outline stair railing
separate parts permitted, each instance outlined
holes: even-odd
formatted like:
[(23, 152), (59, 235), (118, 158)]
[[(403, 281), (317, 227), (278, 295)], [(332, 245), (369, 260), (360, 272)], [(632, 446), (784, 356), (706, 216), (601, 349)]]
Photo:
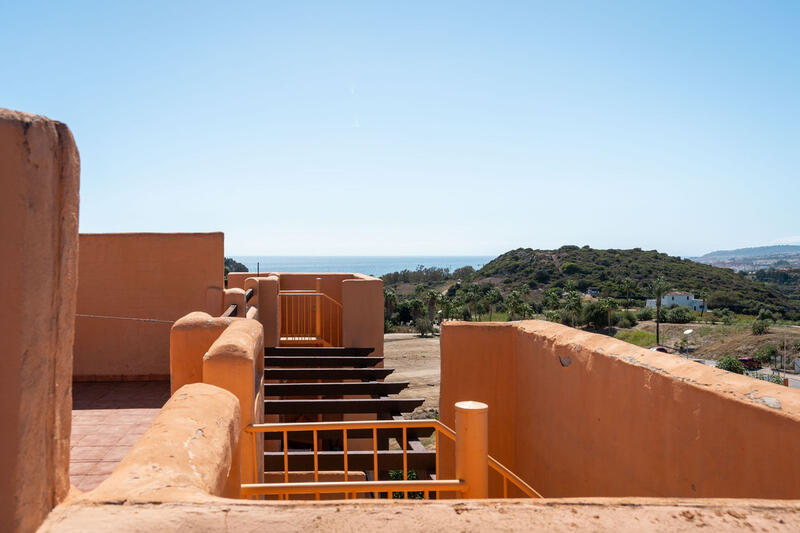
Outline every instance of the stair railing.
[(305, 345), (342, 346), (342, 305), (328, 295), (321, 291), (321, 278), (316, 278), (316, 290), (279, 290), (280, 306), (280, 336), (282, 345)]
[[(283, 483), (242, 484), (241, 498), (257, 497), (261, 495), (277, 495), (279, 499), (288, 499), (291, 494), (313, 494), (318, 501), (321, 494), (344, 494), (345, 499), (355, 498), (357, 494), (370, 493), (377, 498), (380, 493), (402, 492), (406, 499), (410, 491), (420, 493), (424, 499), (430, 499), (432, 493), (455, 492), (462, 497), (469, 492), (470, 479), (440, 479), (440, 440), (442, 435), (456, 443), (457, 433), (437, 420), (392, 420), (368, 421), (254, 424), (245, 429), (255, 443), (258, 436), (267, 433), (282, 433), (283, 451)], [(408, 430), (434, 428), (435, 451), (435, 480), (408, 480)], [(371, 430), (373, 448), (372, 481), (353, 481), (349, 479), (348, 433), (357, 430)], [(378, 431), (400, 428), (402, 437), (402, 463), (403, 481), (379, 481), (380, 464), (378, 446)], [(319, 435), (321, 431), (342, 431), (343, 481), (319, 482)], [(289, 447), (289, 435), (293, 432), (312, 432), (314, 476), (313, 482), (290, 482)], [(512, 484), (524, 495), (531, 498), (542, 498), (538, 492), (494, 458), (488, 456), (488, 466), (503, 478), (503, 498), (508, 497), (508, 484)], [(456, 471), (470, 471), (458, 461), (469, 462), (468, 452), (463, 458), (456, 454)], [(466, 431), (466, 436), (462, 438), (480, 441), (481, 435)], [(465, 442), (466, 449), (476, 444), (480, 447), (480, 442)]]

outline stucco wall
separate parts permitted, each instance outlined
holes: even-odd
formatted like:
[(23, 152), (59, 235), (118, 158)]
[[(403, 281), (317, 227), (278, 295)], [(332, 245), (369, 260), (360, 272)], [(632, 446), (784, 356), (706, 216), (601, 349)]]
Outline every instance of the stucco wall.
[(71, 417), (71, 392), (72, 348), (77, 276), (79, 155), (67, 125), (41, 117), (0, 109), (0, 226), (3, 230), (0, 243), (0, 410), (4, 436), (0, 440), (0, 530), (26, 532), (35, 530), (51, 509), (66, 496), (69, 486), (68, 470)]
[[(675, 356), (650, 351), (613, 339), (546, 322), (531, 321), (513, 324), (445, 323), (441, 339), (441, 421), (451, 426), (454, 422), (453, 403), (462, 400), (476, 400), (489, 404), (490, 453), (547, 497), (643, 496), (800, 498), (800, 457), (795, 451), (800, 438), (800, 391), (736, 375)], [(496, 479), (489, 494), (498, 495)]]
[(191, 311), (205, 311), (215, 316), (221, 314), (223, 273), (223, 233), (132, 233), (128, 234), (81, 234), (76, 324), (74, 373), (75, 379), (106, 379), (169, 378), (169, 339), (172, 322)]

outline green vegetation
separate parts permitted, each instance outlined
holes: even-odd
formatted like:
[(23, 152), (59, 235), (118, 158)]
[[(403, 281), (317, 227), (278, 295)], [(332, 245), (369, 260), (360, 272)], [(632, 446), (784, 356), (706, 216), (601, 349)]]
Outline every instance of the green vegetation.
[(769, 322), (764, 320), (754, 320), (751, 325), (751, 330), (753, 335), (763, 335), (769, 333)]
[(641, 330), (622, 330), (615, 333), (615, 338), (642, 347), (649, 347), (657, 344), (655, 334), (653, 333)]
[(739, 374), (745, 374), (745, 368), (741, 361), (731, 356), (725, 356), (718, 360), (716, 367), (731, 372)]
[(542, 290), (553, 287), (564, 289), (570, 280), (577, 291), (584, 292), (590, 287), (599, 287), (601, 295), (640, 305), (644, 304), (644, 299), (653, 297), (649, 287), (661, 275), (676, 289), (690, 291), (698, 295), (707, 292), (708, 304), (711, 308), (726, 307), (737, 313), (756, 314), (762, 307), (772, 311), (796, 313), (800, 310), (800, 291), (797, 299), (790, 299), (773, 287), (730, 270), (711, 266), (657, 252), (638, 249), (624, 250), (600, 250), (587, 247), (565, 246), (555, 250), (518, 249), (503, 254), (480, 269), (471, 280), (479, 283), (484, 279), (500, 280), (501, 284), (513, 289)]
[(224, 267), (225, 277), (230, 272), (248, 272), (248, 268), (243, 264), (238, 262), (231, 258), (225, 257), (224, 260)]

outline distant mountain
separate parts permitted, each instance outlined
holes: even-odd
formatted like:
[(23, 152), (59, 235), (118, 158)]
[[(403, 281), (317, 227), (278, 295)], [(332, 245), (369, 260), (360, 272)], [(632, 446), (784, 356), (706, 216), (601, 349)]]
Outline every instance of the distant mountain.
[(800, 245), (775, 245), (773, 246), (766, 246), (714, 251), (693, 259), (699, 262), (709, 264), (714, 261), (725, 261), (737, 259), (748, 259), (771, 258), (775, 256), (788, 255), (800, 255)]
[(525, 291), (538, 291), (550, 287), (563, 287), (569, 279), (580, 292), (594, 286), (604, 294), (619, 298), (627, 297), (622, 282), (627, 277), (633, 279), (637, 287), (630, 296), (638, 300), (652, 297), (645, 287), (659, 276), (664, 276), (675, 290), (689, 291), (700, 297), (706, 296), (712, 308), (727, 307), (734, 311), (753, 314), (763, 307), (779, 311), (799, 311), (799, 303), (764, 283), (734, 272), (726, 268), (719, 268), (653, 251), (634, 249), (593, 249), (589, 247), (564, 246), (556, 250), (534, 250), (529, 248), (513, 250), (501, 255), (476, 272), (471, 281), (496, 285), (502, 290), (519, 289)]

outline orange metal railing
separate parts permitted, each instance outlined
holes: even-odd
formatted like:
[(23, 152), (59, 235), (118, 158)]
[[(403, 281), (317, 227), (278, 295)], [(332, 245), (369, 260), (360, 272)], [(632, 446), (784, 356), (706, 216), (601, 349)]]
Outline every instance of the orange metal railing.
[[(370, 421), (254, 424), (245, 429), (255, 443), (259, 435), (265, 433), (282, 433), (284, 483), (242, 484), (242, 498), (263, 495), (278, 495), (280, 499), (288, 499), (289, 494), (313, 494), (317, 500), (322, 493), (344, 493), (347, 500), (359, 493), (372, 493), (375, 497), (382, 492), (400, 491), (407, 498), (409, 492), (421, 492), (424, 499), (429, 499), (432, 493), (445, 491), (462, 493), (467, 490), (467, 484), (463, 479), (441, 480), (439, 475), (440, 465), (440, 439), (442, 435), (455, 442), (456, 434), (453, 430), (437, 420), (404, 420)], [(407, 430), (433, 428), (436, 454), (435, 467), (435, 480), (408, 480)], [(348, 430), (371, 430), (373, 447), (373, 481), (348, 481)], [(402, 429), (403, 459), (403, 481), (378, 481), (379, 468), (378, 431), (385, 429)], [(342, 431), (344, 482), (319, 482), (318, 431)], [(314, 460), (314, 482), (290, 483), (288, 454), (289, 432), (312, 432)], [(508, 485), (512, 484), (527, 497), (543, 498), (538, 492), (495, 459), (489, 456), (487, 466), (503, 478), (503, 497), (508, 497)]]
[(327, 346), (342, 346), (342, 305), (326, 294), (318, 290), (286, 290), (279, 293), (280, 301), (280, 328), (281, 344), (315, 344)]

